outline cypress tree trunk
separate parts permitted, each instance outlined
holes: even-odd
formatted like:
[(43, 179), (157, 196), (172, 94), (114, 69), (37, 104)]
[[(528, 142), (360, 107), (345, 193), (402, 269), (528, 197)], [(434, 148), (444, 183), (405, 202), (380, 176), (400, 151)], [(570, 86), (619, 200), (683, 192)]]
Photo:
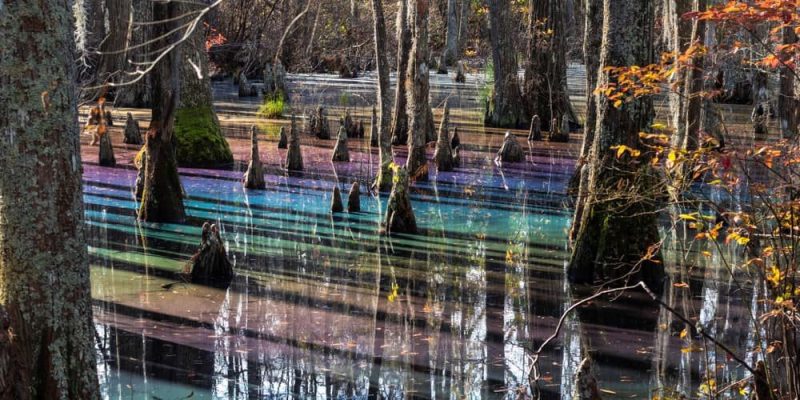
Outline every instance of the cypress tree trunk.
[[(141, 62), (148, 59), (146, 52), (148, 47), (132, 47), (144, 43), (152, 37), (150, 31), (150, 25), (141, 25), (141, 23), (152, 21), (152, 2), (149, 0), (132, 0), (130, 4), (133, 22), (131, 25), (127, 20), (126, 33), (130, 39), (126, 45), (125, 59), (135, 62)], [(126, 107), (141, 108), (150, 106), (151, 82), (150, 74), (148, 74), (135, 83), (117, 88), (114, 104), (117, 107)], [(127, 66), (128, 71), (133, 68)]]
[(409, 58), (411, 46), (411, 32), (409, 24), (408, 9), (408, 0), (398, 0), (397, 35), (398, 44), (397, 65), (397, 85), (395, 94), (394, 111), (391, 124), (392, 138), (392, 144), (399, 145), (407, 143), (408, 125), (407, 102), (406, 84)]
[[(639, 133), (649, 126), (653, 116), (652, 98), (646, 97), (638, 98), (617, 108), (605, 96), (597, 96), (597, 121), (593, 149), (590, 155), (588, 184), (584, 186), (576, 218), (581, 218), (567, 274), (574, 283), (590, 283), (596, 280), (606, 281), (626, 277), (632, 281), (643, 280), (658, 291), (664, 273), (658, 252), (653, 259), (641, 261), (643, 257), (659, 239), (657, 220), (657, 200), (660, 196), (655, 189), (655, 174), (646, 163), (631, 163), (627, 156), (618, 159), (612, 146), (623, 145), (640, 150)], [(653, 60), (653, 12), (650, 0), (634, 0), (630, 1), (604, 0), (604, 21), (598, 85), (606, 86), (611, 78), (603, 69), (608, 66), (648, 65)]]
[[(594, 140), (596, 119), (596, 104), (594, 92), (596, 85), (599, 63), (600, 49), (602, 42), (602, 29), (603, 9), (602, 0), (586, 0), (585, 9), (585, 21), (583, 46), (584, 62), (586, 69), (586, 110), (584, 124), (584, 135), (579, 158), (577, 162), (575, 171), (569, 182), (568, 191), (569, 195), (577, 195), (580, 191), (581, 184), (586, 185), (588, 176), (586, 167), (590, 150)], [(579, 210), (570, 232), (570, 241), (574, 240), (580, 220)]]
[[(691, 150), (696, 148), (699, 137), (701, 114), (703, 100), (699, 93), (703, 91), (703, 83), (704, 57), (698, 55), (692, 58), (692, 68), (685, 70), (679, 70), (671, 80), (675, 83), (682, 83), (680, 91), (669, 94), (670, 116), (670, 123), (675, 132), (672, 138), (672, 144), (677, 147)], [(674, 52), (676, 63), (678, 56), (698, 41), (702, 41), (705, 34), (705, 21), (696, 20), (692, 22), (686, 20), (681, 16), (690, 11), (704, 10), (706, 0), (665, 0), (663, 5), (664, 13), (663, 21), (664, 31), (664, 41), (669, 51)]]
[(414, 39), (411, 51), (409, 68), (410, 90), (408, 94), (408, 108), (411, 112), (409, 122), (409, 132), (407, 168), (412, 180), (427, 180), (428, 176), (426, 153), (426, 144), (433, 135), (433, 124), (432, 113), (429, 103), (429, 96), (428, 35), (428, 21), (430, 5), (430, 0), (415, 0), (414, 14)]
[[(155, 222), (182, 222), (185, 218), (185, 211), (183, 203), (183, 192), (178, 175), (173, 136), (175, 116), (180, 94), (180, 65), (181, 55), (178, 48), (171, 51), (152, 71), (153, 92), (152, 118), (145, 143), (144, 181), (139, 214), (139, 220)], [(153, 29), (154, 37), (164, 36), (153, 44), (153, 51), (165, 48), (176, 40), (176, 34), (166, 35), (169, 31), (174, 30), (176, 22), (171, 21), (159, 24)], [(179, 5), (173, 2), (153, 4), (153, 20), (166, 20), (180, 16)]]
[(487, 126), (510, 128), (522, 128), (527, 123), (525, 115), (524, 104), (519, 87), (517, 65), (510, 23), (510, 3), (506, 0), (488, 0), (489, 16), (489, 29), (494, 67), (494, 89), (486, 111), (484, 121)]
[(82, 173), (79, 138), (75, 60), (74, 22), (70, 2), (50, 0), (33, 2), (7, 1), (0, 6), (0, 87), (0, 186), (0, 399), (100, 399), (96, 372), (88, 259), (86, 248), (81, 185)]
[[(549, 122), (556, 118), (560, 121), (563, 115), (568, 115), (571, 121), (577, 121), (571, 108), (567, 88), (566, 72), (567, 68), (566, 61), (565, 27), (566, 21), (564, 0), (548, 0), (536, 2), (531, 1), (529, 7), (529, 28), (528, 63), (525, 73), (525, 92), (528, 103), (528, 115), (539, 115), (544, 124), (543, 129), (550, 131)], [(589, 65), (587, 65), (587, 76), (589, 73)], [(594, 25), (590, 30), (598, 29)]]
[(126, 64), (124, 51), (127, 47), (127, 31), (131, 9), (131, 0), (106, 0), (103, 9), (105, 11), (93, 16), (101, 18), (101, 23), (109, 25), (105, 37), (101, 39), (99, 50), (102, 53), (99, 61), (97, 79), (98, 83), (109, 82), (120, 82), (123, 78), (123, 72)]
[(383, 9), (381, 0), (372, 0), (372, 5), (374, 29), (374, 38), (377, 64), (378, 82), (378, 107), (380, 111), (379, 126), (371, 126), (373, 138), (377, 134), (379, 146), (380, 166), (375, 182), (375, 187), (380, 191), (387, 191), (391, 189), (391, 180), (392, 176), (391, 165), (393, 159), (389, 133), (391, 120), (391, 93), (389, 88), (390, 82), (389, 74), (390, 74), (385, 45), (386, 41), (386, 30)]
[(468, 38), (469, 19), (472, 1), (470, 0), (460, 0), (460, 12), (458, 34), (458, 54), (462, 54), (466, 46), (466, 42)]
[[(205, 30), (201, 21), (195, 28), (189, 39), (181, 45), (181, 70), (180, 105), (176, 115), (175, 130), (178, 163), (182, 166), (218, 166), (233, 163), (233, 156), (228, 143), (222, 134), (218, 118), (213, 108), (213, 101), (208, 66), (209, 62), (205, 46)], [(197, 11), (199, 6), (184, 3), (181, 8), (182, 13)]]
[[(794, 74), (790, 67), (783, 66), (779, 68), (779, 93), (777, 106), (779, 126), (782, 138), (792, 138), (797, 132), (797, 125), (798, 121), (796, 108), (798, 103), (795, 97), (795, 79)], [(797, 36), (792, 27), (784, 27), (782, 30), (782, 45), (790, 45), (797, 42)]]
[(447, 0), (447, 26), (445, 42), (444, 56), (443, 58), (446, 66), (453, 66), (460, 56), (458, 44), (459, 34), (459, 28), (458, 17), (461, 10), (458, 4), (458, 0)]
[[(692, 0), (664, 0), (662, 6), (662, 23), (663, 27), (662, 40), (666, 51), (675, 52), (674, 60), (677, 61), (678, 56), (686, 49), (691, 41), (691, 22), (682, 18), (683, 14), (690, 11)], [(672, 137), (674, 145), (679, 146), (685, 139), (685, 115), (686, 103), (683, 90), (673, 91), (668, 94), (670, 113), (668, 120), (675, 133)], [(687, 71), (679, 68), (669, 81), (673, 84), (682, 84), (686, 81)]]
[[(701, 55), (695, 55), (692, 59), (692, 66), (691, 71), (687, 74), (685, 86), (685, 95), (688, 103), (686, 108), (685, 125), (686, 132), (683, 141), (680, 145), (685, 150), (692, 151), (698, 148), (701, 125), (701, 121), (703, 101), (702, 93), (704, 81), (703, 75), (705, 58)], [(698, 43), (702, 41), (705, 35), (705, 31), (706, 21), (695, 19), (692, 24), (691, 36), (691, 43)], [(704, 11), (706, 7), (706, 0), (693, 0), (693, 9), (696, 11)]]

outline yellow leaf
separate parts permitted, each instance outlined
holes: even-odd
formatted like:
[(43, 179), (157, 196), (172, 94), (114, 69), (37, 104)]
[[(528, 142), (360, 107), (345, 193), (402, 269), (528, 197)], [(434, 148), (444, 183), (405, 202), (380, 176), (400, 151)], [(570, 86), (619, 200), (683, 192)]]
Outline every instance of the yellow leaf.
[(685, 327), (680, 333), (679, 337), (682, 339), (686, 338), (688, 334), (688, 331)]
[(622, 106), (623, 102), (622, 100), (616, 100), (613, 104), (614, 107), (616, 108), (620, 108)]
[(681, 214), (680, 213), (679, 218), (683, 220), (693, 221), (697, 221), (696, 217), (694, 215), (690, 214)]
[(667, 126), (661, 123), (656, 123), (651, 125), (651, 128), (655, 130), (664, 130), (668, 127)]
[(668, 155), (668, 159), (669, 161), (674, 162), (677, 158), (677, 153), (673, 150), (671, 150)]

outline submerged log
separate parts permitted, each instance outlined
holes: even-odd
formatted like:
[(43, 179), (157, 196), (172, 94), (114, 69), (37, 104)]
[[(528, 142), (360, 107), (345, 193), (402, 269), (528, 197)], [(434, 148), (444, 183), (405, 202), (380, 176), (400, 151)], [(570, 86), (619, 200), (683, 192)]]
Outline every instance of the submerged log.
[(331, 213), (340, 213), (344, 211), (340, 190), (337, 183), (333, 190), (331, 205)]
[(281, 126), (279, 131), (279, 135), (278, 148), (281, 149), (286, 149), (288, 146), (288, 140), (285, 131), (285, 127)]
[(464, 66), (462, 61), (458, 61), (456, 65), (456, 72), (455, 77), (454, 79), (456, 83), (464, 83), (466, 82), (465, 71)]
[(250, 189), (265, 189), (265, 183), (263, 169), (262, 165), (260, 161), (258, 142), (257, 130), (255, 126), (251, 126), (251, 155), (249, 164), (243, 178), (244, 187)]
[(541, 121), (538, 115), (534, 115), (532, 119), (528, 137), (528, 141), (538, 141), (542, 140), (542, 136)]
[(370, 126), (370, 147), (379, 147), (379, 135), (377, 123), (377, 112), (375, 107), (373, 105)]
[(191, 279), (193, 283), (197, 283), (227, 286), (233, 278), (233, 270), (231, 262), (228, 260), (226, 251), (217, 226), (207, 222), (203, 224), (200, 248), (192, 257), (190, 261)]
[(453, 167), (453, 158), (449, 135), (448, 136), (449, 114), (449, 109), (447, 103), (445, 103), (443, 114), (439, 129), (434, 156), (434, 161), (436, 162), (438, 171), (452, 171)]
[(334, 148), (332, 157), (332, 161), (337, 162), (350, 162), (349, 152), (347, 144), (347, 137), (344, 127), (340, 127), (337, 137), (337, 142)]
[(112, 167), (116, 166), (116, 161), (110, 136), (107, 131), (105, 124), (101, 123), (97, 128), (97, 134), (100, 138), (99, 155), (99, 165), (101, 166)]
[(128, 144), (140, 145), (143, 144), (143, 140), (139, 126), (136, 120), (135, 120), (130, 112), (128, 112), (125, 126), (124, 130), (124, 134), (123, 143)]
[(349, 213), (360, 212), (361, 208), (360, 207), (360, 188), (358, 182), (354, 182), (352, 185), (348, 195), (348, 202), (347, 209)]
[(285, 166), (288, 171), (303, 171), (303, 160), (301, 151), (300, 140), (296, 127), (295, 118), (294, 114), (292, 114), (291, 121), (291, 127), (289, 137), (289, 146), (286, 157)]
[(504, 162), (520, 162), (525, 160), (525, 153), (523, 149), (517, 141), (515, 136), (510, 132), (506, 132), (503, 143), (498, 153), (500, 160)]
[(450, 141), (451, 148), (454, 149), (460, 146), (461, 144), (458, 128), (457, 125), (454, 129), (453, 135)]
[(397, 167), (394, 172), (393, 185), (389, 199), (384, 224), (384, 232), (388, 234), (398, 234), (403, 233), (412, 234), (417, 233), (417, 226), (410, 199), (409, 188), (409, 175), (406, 167)]

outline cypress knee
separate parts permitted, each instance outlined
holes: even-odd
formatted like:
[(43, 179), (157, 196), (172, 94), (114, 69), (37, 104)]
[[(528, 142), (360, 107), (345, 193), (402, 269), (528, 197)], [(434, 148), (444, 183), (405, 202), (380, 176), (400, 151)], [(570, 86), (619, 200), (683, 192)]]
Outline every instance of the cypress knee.
[(260, 161), (258, 142), (257, 131), (256, 126), (251, 126), (251, 156), (247, 171), (245, 172), (243, 180), (245, 188), (252, 189), (265, 189), (265, 183), (262, 165)]
[(454, 168), (462, 166), (461, 165), (460, 146), (456, 146), (453, 150), (452, 163)]
[(456, 74), (454, 79), (456, 83), (465, 83), (466, 81), (464, 66), (462, 61), (458, 61), (456, 68)]
[(142, 136), (137, 121), (133, 117), (130, 111), (127, 115), (126, 123), (124, 130), (124, 137), (123, 142), (126, 144), (142, 145), (143, 141)]
[(358, 182), (354, 182), (352, 185), (348, 195), (348, 203), (347, 208), (349, 213), (360, 212), (360, 190)]
[(285, 166), (288, 171), (303, 171), (303, 161), (299, 135), (296, 128), (295, 117), (296, 116), (292, 115), (289, 139), (289, 147), (287, 152)]
[(108, 167), (112, 167), (116, 166), (116, 161), (110, 136), (105, 125), (102, 124), (97, 127), (98, 135), (100, 137), (99, 156), (99, 165)]
[(438, 171), (450, 171), (454, 168), (452, 163), (453, 159), (448, 132), (449, 114), (449, 109), (447, 103), (445, 103), (442, 119), (440, 124), (434, 157)]
[(217, 226), (205, 222), (202, 228), (201, 244), (199, 249), (192, 257), (190, 261), (191, 269), (191, 278), (194, 283), (210, 284), (216, 286), (227, 286), (233, 278), (233, 270), (231, 262), (228, 260), (226, 251)]
[(286, 149), (288, 146), (288, 140), (285, 132), (285, 128), (282, 126), (279, 131), (279, 135), (278, 148), (281, 149)]
[(532, 119), (528, 139), (528, 141), (538, 141), (542, 140), (541, 120), (538, 115), (534, 115)]
[(504, 162), (520, 162), (525, 160), (525, 154), (523, 148), (519, 144), (516, 139), (515, 135), (511, 134), (510, 132), (506, 132), (503, 143), (498, 153), (498, 157)]
[(454, 127), (454, 132), (450, 142), (452, 150), (460, 146), (461, 145), (458, 127)]
[(344, 127), (340, 127), (339, 134), (338, 132), (337, 142), (334, 148), (332, 157), (332, 161), (337, 162), (349, 162), (350, 160), (348, 148), (347, 143), (347, 135)]
[(331, 213), (340, 213), (344, 211), (340, 190), (337, 183), (333, 190), (331, 205)]
[(243, 71), (239, 76), (238, 87), (238, 97), (252, 97), (257, 95), (257, 90), (253, 85), (249, 83)]

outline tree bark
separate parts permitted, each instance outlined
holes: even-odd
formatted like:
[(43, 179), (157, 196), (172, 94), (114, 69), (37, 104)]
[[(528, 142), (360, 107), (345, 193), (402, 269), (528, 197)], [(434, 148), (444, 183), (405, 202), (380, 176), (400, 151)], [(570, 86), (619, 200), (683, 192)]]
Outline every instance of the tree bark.
[[(703, 76), (705, 57), (697, 53), (692, 59), (691, 69), (686, 78), (685, 89), (685, 96), (687, 103), (685, 121), (685, 137), (680, 145), (684, 150), (691, 151), (696, 150), (699, 146), (703, 100), (702, 94), (704, 81), (704, 76)], [(706, 22), (702, 20), (695, 19), (692, 24), (691, 36), (690, 43), (698, 43), (704, 39)], [(706, 0), (693, 0), (693, 7), (694, 11), (704, 11), (706, 7)]]
[[(671, 82), (681, 83), (679, 91), (669, 94), (670, 116), (670, 124), (676, 132), (672, 137), (672, 144), (677, 147), (689, 150), (696, 149), (699, 138), (701, 112), (703, 100), (700, 94), (703, 90), (704, 57), (697, 55), (692, 58), (690, 69), (679, 69), (673, 78)], [(705, 9), (706, 0), (665, 0), (663, 24), (664, 28), (664, 41), (669, 51), (673, 52), (675, 60), (692, 45), (703, 40), (705, 33), (705, 21), (695, 20), (691, 22), (685, 20), (681, 17), (687, 12)]]
[[(662, 6), (662, 41), (666, 51), (674, 52), (673, 61), (677, 61), (678, 57), (686, 50), (691, 42), (691, 22), (682, 18), (683, 14), (691, 10), (692, 0), (664, 0)], [(679, 146), (685, 139), (685, 115), (686, 103), (682, 84), (686, 82), (687, 70), (682, 68), (677, 70), (670, 80), (670, 83), (679, 85), (679, 91), (672, 91), (667, 95), (670, 112), (668, 120), (670, 127), (674, 129), (673, 144)]]
[[(549, 122), (555, 117), (560, 121), (563, 115), (568, 115), (571, 121), (578, 121), (572, 110), (567, 90), (566, 66), (566, 29), (565, 6), (563, 0), (549, 0), (537, 2), (531, 1), (529, 7), (529, 26), (528, 63), (525, 73), (525, 92), (528, 103), (528, 116), (538, 115), (544, 123), (543, 129), (550, 130)], [(592, 26), (589, 31), (599, 28)], [(588, 32), (597, 35), (597, 32)]]
[(96, 372), (88, 259), (86, 248), (81, 184), (82, 176), (79, 139), (75, 58), (74, 22), (69, 2), (49, 0), (32, 2), (5, 2), (0, 13), (0, 84), (0, 177), (0, 399), (100, 399)]
[[(779, 127), (782, 138), (792, 138), (797, 132), (797, 124), (798, 120), (796, 108), (797, 108), (797, 101), (795, 97), (795, 75), (791, 68), (787, 66), (783, 66), (779, 68), (779, 94), (777, 107)], [(782, 45), (790, 45), (796, 43), (798, 39), (792, 27), (784, 27), (782, 30)]]
[(518, 79), (518, 71), (511, 29), (509, 22), (511, 18), (510, 3), (506, 0), (488, 0), (489, 16), (489, 29), (494, 69), (494, 89), (487, 107), (484, 121), (487, 126), (509, 128), (521, 128), (530, 120), (525, 117), (524, 104), (520, 90)]
[(426, 144), (433, 135), (433, 124), (432, 113), (429, 103), (429, 82), (428, 21), (430, 5), (430, 0), (415, 0), (414, 14), (414, 39), (411, 50), (408, 74), (409, 79), (408, 108), (411, 112), (409, 122), (408, 158), (406, 166), (412, 180), (427, 180), (428, 176), (426, 153)]
[(392, 135), (392, 144), (399, 145), (407, 143), (408, 125), (407, 100), (406, 86), (407, 74), (412, 37), (409, 24), (408, 9), (408, 0), (398, 0), (397, 38), (398, 42), (397, 67), (397, 83), (393, 117), (391, 125)]
[(460, 9), (458, 0), (447, 0), (447, 27), (445, 41), (444, 57), (443, 58), (446, 66), (453, 66), (460, 56), (458, 43), (459, 35), (459, 27), (458, 18), (461, 10)]
[[(126, 34), (129, 39), (126, 45), (125, 60), (130, 60), (134, 62), (144, 62), (147, 58), (146, 53), (147, 47), (130, 48), (133, 46), (141, 45), (151, 38), (151, 30), (149, 25), (140, 25), (143, 23), (152, 21), (152, 2), (149, 0), (132, 0), (130, 4), (131, 10), (128, 15), (132, 18), (126, 23), (127, 30)], [(134, 84), (124, 86), (117, 88), (114, 103), (115, 107), (131, 107), (135, 108), (150, 107), (151, 83), (150, 75), (148, 74)], [(134, 69), (129, 66), (128, 69)]]
[(373, 138), (377, 133), (379, 148), (380, 167), (375, 182), (375, 187), (380, 191), (387, 191), (391, 189), (391, 180), (392, 176), (391, 165), (393, 159), (390, 135), (389, 135), (391, 120), (391, 107), (390, 74), (386, 51), (386, 44), (387, 38), (383, 8), (381, 0), (372, 0), (375, 48), (377, 64), (378, 82), (377, 92), (378, 108), (380, 112), (378, 126), (371, 126)]
[[(181, 52), (176, 48), (166, 55), (152, 72), (152, 104), (152, 118), (145, 143), (144, 182), (139, 213), (139, 220), (155, 222), (182, 222), (185, 218), (185, 211), (183, 203), (183, 192), (178, 174), (173, 135), (176, 111), (179, 101), (181, 80), (180, 75)], [(154, 37), (164, 36), (152, 45), (153, 52), (164, 49), (177, 40), (176, 34), (165, 35), (175, 28), (176, 20), (157, 24), (153, 30)], [(180, 16), (179, 6), (176, 2), (165, 3), (153, 3), (153, 20), (166, 20)]]
[[(624, 280), (612, 283), (619, 286), (625, 279), (644, 280), (651, 288), (660, 289), (664, 274), (659, 251), (650, 260), (643, 257), (659, 240), (657, 221), (657, 200), (661, 195), (656, 192), (655, 175), (647, 163), (634, 163), (625, 156), (617, 158), (612, 147), (620, 145), (643, 150), (639, 140), (639, 133), (649, 127), (653, 116), (652, 98), (640, 97), (617, 108), (604, 96), (597, 95), (597, 121), (593, 149), (590, 155), (588, 185), (582, 187), (575, 215), (581, 219), (568, 269), (569, 279), (575, 283), (589, 283), (599, 280), (606, 282), (619, 278)], [(653, 61), (653, 10), (651, 0), (636, 0), (621, 2), (614, 0), (604, 0), (604, 20), (598, 84), (605, 87), (612, 79), (604, 69), (608, 66), (648, 65)]]
[(99, 51), (101, 52), (98, 68), (97, 83), (114, 82), (120, 82), (123, 77), (123, 73), (126, 64), (125, 51), (128, 44), (127, 35), (127, 31), (131, 9), (131, 0), (106, 0), (103, 9), (105, 11), (95, 15), (95, 17), (100, 17), (104, 25), (108, 24), (108, 30), (100, 43)]
[(465, 48), (468, 36), (469, 19), (472, 1), (470, 0), (460, 0), (460, 15), (459, 19), (458, 40), (458, 54), (462, 54)]
[[(181, 72), (180, 103), (176, 116), (175, 133), (178, 163), (182, 166), (218, 166), (233, 163), (233, 156), (229, 146), (223, 135), (218, 118), (214, 110), (209, 71), (209, 61), (205, 46), (205, 30), (201, 20), (191, 34), (190, 38), (181, 45)], [(206, 6), (205, 1), (198, 5), (185, 3), (181, 5), (181, 13), (188, 13)]]
[[(586, 0), (585, 9), (585, 19), (583, 49), (584, 59), (586, 70), (586, 112), (584, 122), (584, 135), (578, 160), (576, 164), (576, 169), (569, 182), (568, 191), (570, 195), (577, 195), (580, 191), (580, 184), (587, 184), (588, 172), (586, 167), (590, 150), (594, 140), (596, 120), (596, 99), (594, 93), (596, 86), (599, 63), (600, 50), (602, 43), (602, 31), (603, 9), (602, 0)], [(579, 223), (574, 223), (570, 231), (570, 241), (574, 240)], [(574, 221), (580, 221), (579, 210)]]

